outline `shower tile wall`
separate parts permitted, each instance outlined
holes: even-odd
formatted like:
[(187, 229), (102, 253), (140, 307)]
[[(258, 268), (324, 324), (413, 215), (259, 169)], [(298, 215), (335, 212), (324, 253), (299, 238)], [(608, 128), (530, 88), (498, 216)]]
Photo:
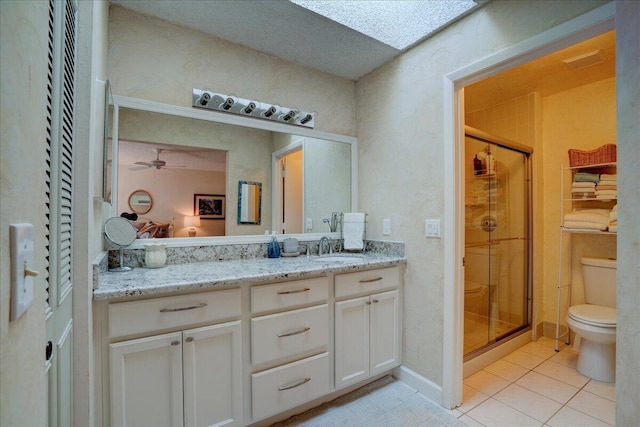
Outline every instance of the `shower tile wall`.
[(465, 117), (465, 124), (495, 135), (515, 141), (525, 145), (534, 146), (535, 136), (534, 128), (535, 112), (536, 110), (535, 105), (538, 95), (534, 93), (530, 93), (495, 104), (489, 105), (474, 111), (466, 112)]

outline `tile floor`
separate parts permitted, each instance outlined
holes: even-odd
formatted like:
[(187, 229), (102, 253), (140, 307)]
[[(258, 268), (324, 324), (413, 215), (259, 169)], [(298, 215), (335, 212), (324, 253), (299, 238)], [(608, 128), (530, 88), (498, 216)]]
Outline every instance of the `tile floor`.
[(605, 383), (589, 379), (575, 370), (578, 352), (571, 347), (564, 346), (559, 353), (554, 351), (554, 339), (542, 338), (536, 342), (532, 342), (472, 375), (464, 380), (463, 405), (449, 412), (471, 427), (480, 426), (490, 427), (537, 426), (562, 427), (571, 426), (613, 426), (615, 418), (615, 387), (613, 383)]

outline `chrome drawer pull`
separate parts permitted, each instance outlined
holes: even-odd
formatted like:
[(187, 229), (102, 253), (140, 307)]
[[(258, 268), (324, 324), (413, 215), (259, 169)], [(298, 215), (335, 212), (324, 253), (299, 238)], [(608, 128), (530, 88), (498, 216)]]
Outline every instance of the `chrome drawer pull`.
[(310, 291), (310, 288), (306, 287), (304, 288), (295, 290), (285, 291), (278, 291), (277, 293), (278, 295), (293, 294), (305, 292)]
[(208, 303), (201, 303), (199, 304), (190, 306), (174, 308), (166, 308), (160, 309), (161, 314), (162, 313), (171, 312), (176, 312), (190, 310), (206, 307)]
[(194, 341), (194, 337), (188, 337), (184, 340), (187, 342), (192, 342)]
[(377, 303), (380, 301), (376, 299), (373, 299), (372, 301), (373, 303)]
[(172, 341), (171, 344), (173, 346), (178, 346), (180, 343), (180, 341)]
[(310, 381), (312, 379), (308, 377), (301, 380), (297, 381), (293, 383), (283, 385), (279, 387), (278, 388), (279, 391), (283, 391), (295, 388), (300, 386)]
[(295, 335), (307, 332), (308, 331), (312, 328), (309, 327), (305, 327), (294, 331), (288, 332), (283, 332), (278, 334), (277, 336), (280, 337), (286, 337)]
[(370, 283), (380, 281), (384, 279), (381, 277), (376, 277), (378, 278), (370, 279), (360, 280), (359, 283)]

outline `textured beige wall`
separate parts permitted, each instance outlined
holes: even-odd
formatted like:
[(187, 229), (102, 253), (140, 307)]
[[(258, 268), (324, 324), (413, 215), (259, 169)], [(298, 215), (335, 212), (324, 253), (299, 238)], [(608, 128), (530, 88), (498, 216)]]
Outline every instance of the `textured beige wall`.
[[(569, 194), (571, 175), (569, 171), (564, 172), (565, 188), (560, 188), (561, 165), (569, 166), (568, 148), (591, 150), (608, 143), (616, 143), (616, 115), (615, 78), (611, 78), (542, 98), (542, 136), (544, 148), (543, 169), (544, 194), (543, 199), (543, 213), (545, 234), (543, 244), (543, 320), (555, 323), (556, 315), (556, 286), (558, 282), (560, 208), (561, 193), (568, 198)], [(563, 267), (566, 274), (563, 281), (572, 284), (572, 299), (574, 303), (582, 303), (584, 299), (581, 270), (579, 261), (581, 256), (599, 257), (616, 257), (616, 236), (605, 235), (601, 236), (576, 235), (564, 237)], [(612, 203), (602, 204), (594, 201), (589, 207), (614, 207)], [(566, 309), (562, 311), (560, 323), (565, 324)], [(565, 212), (570, 211), (572, 207), (570, 203), (564, 203)], [(571, 238), (572, 248), (568, 247)], [(569, 257), (570, 249), (573, 259)]]
[[(358, 81), (356, 88), (358, 117), (359, 159), (359, 207), (369, 213), (368, 237), (405, 241), (408, 261), (405, 277), (403, 364), (437, 384), (442, 384), (443, 348), (443, 241), (438, 239), (424, 239), (424, 218), (444, 218), (443, 169), (444, 109), (442, 76), (592, 9), (604, 3), (584, 1), (502, 1), (493, 2), (438, 34)], [(392, 218), (392, 235), (386, 238), (381, 235), (382, 218)]]
[(640, 47), (640, 37), (640, 1), (616, 1), (616, 39), (617, 53), (616, 62), (617, 76), (616, 95), (617, 99), (618, 163), (621, 172), (618, 182), (619, 206), (618, 265), (617, 276), (617, 316), (616, 407), (616, 426), (630, 426), (638, 423), (640, 419), (640, 405), (638, 405), (638, 390), (640, 390), (640, 365), (637, 358), (640, 353), (640, 311), (638, 307), (640, 300), (640, 214), (640, 146), (640, 131), (638, 119), (640, 115)]
[(109, 77), (115, 94), (189, 107), (191, 106), (191, 92), (193, 88), (206, 88), (223, 93), (249, 98), (319, 113), (315, 129), (351, 136), (355, 136), (355, 118), (354, 85), (351, 81), (308, 69), (202, 33), (116, 7), (111, 7), (109, 29)]
[[(0, 6), (0, 44), (2, 55), (0, 63), (0, 235), (0, 426), (41, 426), (47, 424), (46, 380), (44, 366), (45, 324), (44, 313), (46, 284), (44, 271), (45, 251), (45, 164), (46, 118), (45, 101), (47, 77), (48, 2), (33, 2), (1, 1)], [(17, 320), (9, 323), (10, 302), (9, 223), (33, 223), (35, 239), (34, 269), (42, 273), (35, 279), (34, 302), (30, 309)]]

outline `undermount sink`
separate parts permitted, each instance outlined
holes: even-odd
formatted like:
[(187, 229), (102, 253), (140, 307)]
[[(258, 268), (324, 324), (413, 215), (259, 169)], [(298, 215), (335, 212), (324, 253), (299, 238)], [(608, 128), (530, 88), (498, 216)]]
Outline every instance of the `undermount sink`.
[(322, 256), (314, 259), (315, 262), (328, 263), (345, 263), (362, 262), (365, 260), (359, 256)]

